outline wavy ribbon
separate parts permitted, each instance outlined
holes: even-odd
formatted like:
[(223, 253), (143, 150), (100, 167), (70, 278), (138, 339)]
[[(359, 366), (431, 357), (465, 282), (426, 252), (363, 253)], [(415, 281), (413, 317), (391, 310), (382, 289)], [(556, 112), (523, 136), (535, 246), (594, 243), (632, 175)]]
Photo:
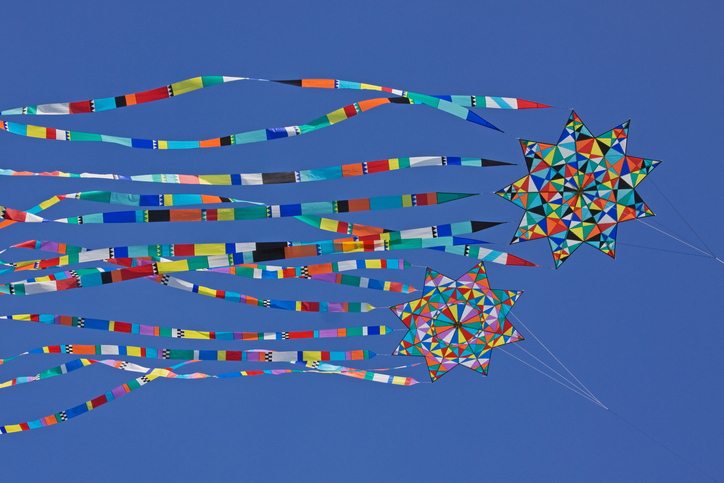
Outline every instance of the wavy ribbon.
[(0, 319), (35, 322), (45, 324), (122, 333), (172, 338), (208, 340), (227, 340), (250, 341), (283, 340), (337, 338), (361, 336), (388, 335), (394, 330), (386, 326), (367, 326), (299, 331), (264, 332), (205, 331), (156, 326), (100, 319), (52, 314), (15, 314), (0, 317)]
[[(144, 375), (115, 388), (98, 397), (66, 410), (38, 419), (15, 424), (0, 426), (0, 434), (14, 433), (34, 429), (38, 429), (66, 421), (106, 404), (150, 382), (159, 377), (165, 377), (159, 372), (168, 371), (168, 377), (182, 378), (182, 375), (172, 373), (169, 369), (158, 370), (154, 373)], [(279, 369), (248, 371), (242, 371), (214, 376), (208, 376), (220, 379), (236, 377), (264, 375), (277, 375), (295, 373), (311, 373), (334, 374), (382, 383), (404, 386), (411, 386), (419, 383), (414, 378), (384, 375), (371, 371), (359, 370), (315, 361), (304, 363), (296, 362), (311, 368), (306, 370), (288, 369)], [(184, 364), (196, 361), (188, 361)]]
[(259, 299), (235, 292), (217, 290), (187, 282), (168, 275), (154, 275), (154, 264), (131, 268), (107, 271), (101, 268), (88, 268), (55, 273), (47, 276), (30, 279), (26, 282), (19, 282), (0, 285), (0, 294), (13, 295), (30, 295), (76, 289), (121, 282), (141, 278), (146, 278), (170, 287), (248, 305), (283, 310), (307, 312), (367, 312), (374, 310), (374, 306), (365, 302), (334, 302), (292, 301), (272, 299)]
[(307, 242), (288, 241), (284, 242), (219, 243), (190, 245), (186, 244), (154, 245), (118, 247), (91, 249), (48, 241), (31, 240), (14, 245), (10, 248), (24, 248), (51, 251), (68, 255), (51, 259), (10, 262), (0, 260), (0, 264), (12, 266), (12, 270), (0, 271), (0, 274), (23, 270), (35, 270), (63, 266), (74, 263), (80, 263), (118, 258), (143, 258), (152, 257), (159, 258), (163, 252), (165, 257), (215, 255), (248, 252), (260, 252), (275, 251), (282, 247), (307, 246), (317, 246), (319, 254), (323, 252), (335, 251), (335, 245), (349, 242), (390, 241), (394, 244), (400, 243), (404, 240), (420, 240), (440, 238), (438, 245), (485, 243), (485, 242), (456, 236), (476, 232), (498, 224), (494, 222), (485, 222), (471, 221), (398, 231), (389, 231), (384, 229), (357, 224), (351, 224), (329, 219), (306, 216), (297, 218), (304, 222), (321, 229), (343, 233), (353, 233), (352, 237), (342, 239)]
[[(53, 220), (42, 218), (35, 214), (54, 204), (46, 202), (43, 208), (32, 213), (0, 206), (0, 218), (15, 222), (36, 223), (51, 222), (75, 224), (100, 224), (205, 221), (232, 221), (288, 217), (292, 216), (371, 211), (441, 204), (477, 195), (469, 193), (455, 193), (434, 192), (347, 200), (340, 200), (279, 205), (265, 205), (237, 208), (205, 209), (176, 209), (121, 211), (97, 213)], [(122, 193), (102, 192), (88, 192), (94, 194), (92, 201), (104, 202), (113, 204), (136, 203), (141, 202), (142, 196)], [(145, 197), (151, 202), (164, 202), (158, 195)], [(169, 196), (169, 202), (173, 203), (172, 198), (180, 195), (159, 195), (163, 197)], [(207, 198), (230, 200), (229, 198), (209, 197)], [(196, 199), (200, 199), (201, 195), (190, 195)], [(210, 201), (216, 204), (223, 201)], [(184, 201), (192, 199), (187, 197)]]
[(99, 363), (117, 369), (130, 372), (137, 372), (147, 374), (153, 374), (161, 377), (187, 379), (197, 379), (209, 377), (209, 375), (198, 373), (180, 375), (172, 372), (173, 369), (198, 361), (186, 361), (169, 368), (164, 369), (158, 368), (148, 368), (130, 362), (111, 359), (98, 360), (90, 359), (77, 359), (41, 372), (33, 376), (21, 376), (0, 384), (0, 389), (22, 384), (38, 381), (67, 374), (91, 365)]
[[(498, 131), (502, 131), (472, 111), (462, 106), (510, 109), (538, 108), (551, 107), (543, 104), (511, 98), (483, 96), (432, 96), (367, 84), (331, 79), (300, 79), (274, 82), (303, 87), (368, 90), (387, 92), (399, 97), (369, 99), (351, 104), (307, 123), (300, 125), (263, 129), (200, 141), (173, 141), (131, 138), (71, 131), (7, 122), (0, 123), (0, 128), (11, 133), (29, 137), (68, 141), (92, 141), (112, 143), (134, 148), (159, 149), (192, 149), (251, 143), (295, 136), (327, 127), (384, 104), (424, 104), (464, 120)], [(38, 115), (54, 115), (86, 113), (109, 110), (130, 105), (159, 100), (221, 83), (240, 80), (267, 81), (262, 79), (216, 76), (205, 76), (191, 79), (152, 90), (121, 96), (76, 102), (47, 104), (10, 109), (0, 112), (1, 115), (31, 114)]]
[(200, 76), (146, 91), (120, 96), (68, 103), (56, 103), (22, 107), (1, 111), (0, 115), (59, 115), (98, 112), (165, 99), (219, 84), (243, 80), (280, 83), (299, 87), (364, 90), (387, 92), (397, 96), (406, 97), (422, 104), (428, 102), (434, 107), (445, 110), (446, 105), (435, 104), (435, 98), (458, 106), (509, 109), (546, 108), (550, 106), (539, 103), (513, 98), (471, 95), (429, 96), (370, 84), (333, 79), (305, 79), (272, 81), (265, 79), (224, 76)]
[(378, 369), (365, 371), (342, 366), (334, 365), (318, 361), (310, 361), (306, 362), (294, 361), (290, 363), (309, 367), (313, 370), (277, 370), (238, 371), (216, 375), (211, 375), (203, 373), (179, 374), (172, 372), (177, 368), (200, 361), (196, 360), (185, 361), (165, 369), (159, 368), (150, 368), (126, 361), (111, 359), (98, 360), (81, 358), (73, 360), (41, 372), (33, 376), (21, 376), (0, 384), (0, 389), (60, 376), (96, 364), (101, 364), (116, 369), (129, 372), (134, 372), (166, 378), (192, 380), (210, 378), (222, 379), (265, 374), (275, 375), (285, 373), (330, 373), (343, 374), (372, 381), (398, 385), (413, 385), (418, 382), (411, 378), (378, 374), (377, 371), (386, 371), (392, 369), (399, 369), (416, 365), (404, 366), (393, 368)]
[(366, 350), (340, 351), (280, 351), (258, 350), (224, 350), (170, 349), (154, 348), (120, 345), (91, 345), (67, 344), (40, 347), (9, 358), (0, 359), (0, 365), (29, 354), (65, 354), (88, 355), (123, 356), (153, 359), (182, 360), (268, 362), (366, 360), (374, 357), (376, 353)]
[(102, 179), (171, 184), (210, 185), (230, 186), (235, 185), (260, 185), (309, 182), (346, 178), (411, 168), (437, 166), (455, 166), (484, 167), (510, 165), (510, 163), (479, 158), (436, 156), (421, 156), (419, 157), (393, 158), (368, 162), (354, 163), (322, 168), (296, 171), (260, 173), (221, 174), (199, 175), (173, 174), (148, 174), (127, 176), (116, 174), (70, 173), (60, 171), (40, 172), (18, 171), (0, 168), (0, 176), (38, 176), (45, 177)]

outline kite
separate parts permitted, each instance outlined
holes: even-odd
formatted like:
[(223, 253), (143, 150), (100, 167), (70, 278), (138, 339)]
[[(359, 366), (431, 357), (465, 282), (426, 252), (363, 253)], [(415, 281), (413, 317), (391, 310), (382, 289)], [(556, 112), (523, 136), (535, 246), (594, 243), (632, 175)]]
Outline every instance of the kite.
[(597, 137), (593, 135), (573, 111), (557, 144), (550, 144), (520, 140), (530, 174), (495, 193), (526, 210), (514, 237), (511, 243), (548, 237), (557, 269), (581, 244), (587, 243), (615, 259), (617, 223), (654, 215), (634, 189), (661, 161), (634, 157), (626, 155), (629, 120)]
[(457, 365), (461, 364), (482, 374), (487, 375), (492, 348), (523, 340), (523, 338), (506, 318), (513, 305), (523, 292), (491, 289), (482, 261), (459, 279), (454, 280), (428, 268), (422, 298), (389, 307), (409, 329), (392, 355), (418, 356), (425, 357), (431, 379), (435, 381)]

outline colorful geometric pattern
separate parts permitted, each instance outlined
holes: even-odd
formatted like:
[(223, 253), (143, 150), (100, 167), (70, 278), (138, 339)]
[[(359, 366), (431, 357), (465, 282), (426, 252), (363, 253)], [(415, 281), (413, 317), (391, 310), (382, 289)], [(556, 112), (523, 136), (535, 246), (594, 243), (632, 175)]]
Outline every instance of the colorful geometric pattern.
[(456, 281), (428, 268), (422, 298), (390, 308), (409, 329), (393, 354), (425, 357), (431, 378), (433, 382), (457, 365), (461, 364), (487, 376), (491, 350), (502, 345), (519, 341), (524, 339), (506, 318), (509, 311), (522, 292), (490, 289), (484, 266), (481, 262)]
[(527, 210), (511, 243), (548, 237), (557, 268), (584, 242), (615, 258), (617, 223), (654, 215), (635, 191), (635, 187), (661, 162), (625, 155), (629, 125), (629, 120), (597, 137), (593, 135), (573, 111), (557, 144), (549, 144), (520, 140), (530, 174), (495, 193)]

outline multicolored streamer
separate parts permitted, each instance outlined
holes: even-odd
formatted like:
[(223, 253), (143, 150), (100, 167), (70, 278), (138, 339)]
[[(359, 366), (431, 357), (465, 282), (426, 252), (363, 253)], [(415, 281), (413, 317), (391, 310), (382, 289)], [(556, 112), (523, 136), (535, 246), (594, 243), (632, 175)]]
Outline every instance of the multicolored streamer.
[(247, 278), (262, 279), (277, 279), (296, 278), (314, 280), (363, 288), (402, 293), (411, 293), (417, 290), (407, 284), (374, 279), (338, 273), (344, 271), (366, 269), (389, 269), (404, 270), (411, 266), (408, 262), (398, 259), (361, 259), (309, 265), (298, 267), (284, 267), (255, 264), (247, 264), (211, 269), (207, 271), (218, 273), (226, 273)]
[(431, 249), (442, 251), (479, 260), (498, 264), (514, 266), (541, 267), (540, 266), (521, 258), (505, 252), (487, 249), (482, 247), (466, 245), (460, 246), (428, 247)]
[(42, 428), (48, 426), (67, 421), (71, 419), (108, 403), (150, 382), (160, 376), (157, 375), (144, 375), (111, 390), (100, 396), (81, 404), (63, 411), (38, 419), (10, 425), (0, 426), (0, 434), (4, 434)]
[(0, 294), (13, 295), (30, 295), (76, 289), (108, 284), (131, 280), (139, 278), (148, 278), (164, 285), (186, 291), (214, 297), (242, 304), (274, 309), (307, 312), (368, 312), (376, 308), (370, 304), (363, 302), (331, 302), (291, 301), (271, 299), (259, 299), (235, 292), (217, 290), (187, 282), (168, 275), (154, 275), (153, 264), (129, 269), (106, 271), (101, 268), (88, 268), (56, 273), (47, 276), (34, 278), (27, 281), (0, 285)]
[(340, 338), (360, 336), (387, 335), (394, 330), (386, 326), (367, 326), (299, 331), (264, 332), (203, 331), (156, 326), (100, 319), (52, 314), (16, 314), (12, 315), (0, 316), (0, 319), (36, 322), (45, 324), (130, 334), (183, 339), (253, 341)]
[[(83, 358), (71, 361), (41, 372), (33, 376), (21, 376), (0, 384), (0, 389), (38, 381), (67, 374), (91, 365), (100, 364), (116, 369), (131, 372), (137, 372), (164, 378), (190, 380), (211, 378), (222, 379), (265, 374), (277, 375), (284, 373), (331, 373), (344, 375), (377, 382), (398, 385), (412, 385), (419, 383), (412, 378), (379, 374), (375, 371), (385, 371), (390, 369), (377, 369), (373, 371), (359, 370), (318, 361), (310, 361), (306, 362), (294, 361), (289, 363), (305, 366), (313, 370), (277, 370), (239, 371), (215, 375), (211, 375), (203, 373), (179, 374), (173, 372), (173, 370), (192, 363), (199, 362), (198, 360), (185, 361), (168, 368), (149, 368), (126, 361), (111, 359), (96, 360)], [(399, 369), (407, 366), (392, 368)]]
[[(160, 373), (165, 370), (155, 370), (155, 373), (147, 374), (126, 383), (111, 390), (100, 396), (69, 409), (38, 419), (15, 424), (0, 426), (0, 434), (5, 434), (37, 429), (68, 421), (73, 418), (106, 404), (150, 382), (159, 377), (165, 377)], [(308, 373), (335, 374), (365, 380), (402, 386), (411, 386), (419, 383), (415, 379), (407, 377), (391, 376), (376, 373), (372, 371), (360, 370), (314, 361), (312, 362), (293, 362), (311, 368), (306, 370), (286, 369), (279, 369), (248, 371), (241, 371), (213, 376), (204, 376), (222, 379), (247, 376), (268, 375), (277, 375), (295, 373)], [(172, 374), (176, 378), (183, 378), (183, 375), (174, 374), (170, 370), (183, 364), (180, 364), (167, 369), (169, 378)], [(185, 361), (184, 364), (196, 361)]]
[[(216, 147), (265, 141), (299, 135), (332, 125), (384, 104), (424, 104), (459, 118), (497, 131), (501, 130), (464, 106), (509, 109), (544, 108), (549, 106), (543, 104), (511, 98), (484, 96), (433, 96), (357, 82), (329, 79), (300, 79), (272, 81), (301, 87), (341, 89), (370, 90), (389, 93), (398, 97), (369, 99), (349, 105), (302, 125), (290, 126), (258, 130), (200, 141), (172, 141), (131, 138), (62, 130), (9, 122), (0, 122), (0, 128), (8, 132), (29, 137), (69, 141), (92, 141), (112, 143), (134, 148), (157, 149), (187, 149)], [(163, 99), (213, 85), (240, 80), (268, 81), (263, 79), (216, 76), (203, 76), (143, 92), (121, 96), (76, 102), (47, 104), (10, 109), (0, 112), (1, 115), (31, 114), (36, 115), (57, 115), (86, 113), (109, 110), (121, 107)]]
[[(272, 267), (265, 269), (263, 265), (234, 263), (240, 254), (195, 257), (186, 260), (156, 262), (149, 260), (140, 261), (133, 267), (108, 271), (101, 268), (86, 268), (56, 273), (19, 282), (14, 282), (0, 286), (0, 293), (15, 295), (29, 295), (42, 292), (55, 291), (114, 283), (155, 275), (189, 271), (227, 269), (218, 271), (258, 279), (274, 279), (293, 278), (314, 279), (313, 277), (345, 271), (364, 269), (385, 269), (404, 270), (410, 266), (406, 261), (398, 259), (349, 260), (296, 267)], [(410, 293), (409, 286), (399, 284), (386, 288), (377, 286), (373, 288), (384, 290)], [(71, 279), (76, 280), (74, 284), (64, 284), (50, 283)], [(330, 278), (316, 277), (321, 280), (330, 282)], [(375, 281), (378, 285), (385, 282)]]
[[(8, 265), (14, 267), (12, 271), (44, 269), (72, 264), (118, 258), (147, 258), (149, 253), (154, 253), (153, 257), (159, 258), (162, 252), (168, 257), (183, 256), (231, 254), (233, 253), (274, 251), (281, 247), (306, 246), (317, 245), (319, 254), (336, 253), (335, 245), (352, 241), (391, 241), (395, 246), (404, 240), (442, 238), (434, 243), (441, 246), (449, 244), (474, 244), (487, 242), (448, 235), (453, 233), (460, 234), (472, 233), (499, 224), (494, 222), (484, 222), (472, 221), (399, 231), (393, 231), (357, 224), (349, 224), (335, 220), (307, 216), (297, 218), (315, 227), (324, 227), (325, 230), (341, 232), (345, 231), (356, 233), (351, 237), (342, 239), (307, 242), (286, 241), (282, 242), (219, 243), (215, 244), (180, 245), (156, 245), (117, 247), (90, 249), (48, 241), (32, 240), (14, 245), (10, 248), (26, 248), (69, 254), (64, 257), (57, 257), (52, 259), (11, 262), (0, 260), (0, 264)], [(0, 271), (1, 274), (9, 271)]]
[(198, 361), (186, 361), (171, 368), (162, 369), (160, 368), (148, 368), (130, 362), (111, 359), (98, 360), (90, 359), (77, 359), (41, 372), (33, 376), (24, 376), (18, 377), (0, 384), (0, 389), (37, 381), (67, 374), (82, 368), (98, 363), (121, 370), (132, 372), (138, 372), (146, 374), (153, 374), (161, 377), (187, 379), (197, 379), (211, 377), (205, 374), (197, 373), (180, 375), (172, 372), (172, 370), (181, 366)]
[(305, 170), (281, 172), (197, 175), (175, 174), (149, 174), (128, 176), (116, 174), (70, 173), (60, 171), (40, 172), (18, 171), (0, 168), (0, 176), (34, 176), (65, 178), (102, 179), (170, 184), (209, 185), (229, 186), (236, 185), (260, 185), (309, 182), (346, 178), (411, 168), (437, 166), (457, 166), (480, 167), (511, 165), (510, 163), (479, 158), (436, 156), (396, 158)]
[[(0, 206), (0, 218), (16, 222), (54, 222), (74, 224), (103, 224), (202, 221), (232, 221), (288, 217), (292, 216), (371, 211), (441, 204), (477, 195), (473, 193), (455, 193), (434, 192), (358, 199), (275, 205), (265, 205), (239, 208), (205, 209), (178, 209), (122, 211), (98, 213), (53, 220), (42, 218), (33, 213), (16, 210)], [(135, 195), (107, 192), (89, 192), (95, 194), (93, 201), (124, 204), (147, 202), (161, 203), (168, 196), (170, 204), (177, 195), (155, 195), (146, 197)], [(201, 195), (186, 195), (200, 200)], [(208, 198), (232, 200), (228, 198), (210, 197)]]
[[(303, 134), (327, 127), (379, 106), (387, 104), (413, 104), (410, 99), (401, 97), (379, 98), (362, 101), (349, 105), (313, 120), (305, 124), (257, 130), (204, 140), (178, 141), (132, 138), (93, 133), (70, 131), (4, 121), (0, 123), (0, 129), (13, 134), (34, 138), (64, 141), (84, 141), (110, 143), (133, 148), (170, 150), (206, 148), (254, 143), (297, 136)], [(488, 123), (471, 111), (467, 111), (471, 114), (469, 121), (486, 126)]]
[(165, 99), (219, 84), (243, 80), (269, 82), (274, 82), (301, 87), (314, 88), (369, 90), (390, 93), (397, 96), (407, 97), (416, 102), (428, 104), (445, 111), (446, 105), (435, 104), (435, 98), (458, 106), (509, 109), (546, 108), (550, 106), (539, 103), (513, 98), (470, 95), (438, 96), (430, 96), (364, 83), (332, 79), (323, 79), (271, 80), (245, 77), (217, 76), (201, 76), (142, 92), (113, 97), (66, 103), (56, 103), (22, 107), (1, 111), (0, 115), (62, 115), (98, 112)]
[(123, 356), (154, 359), (183, 360), (269, 362), (318, 361), (331, 361), (364, 360), (374, 357), (376, 353), (366, 350), (340, 351), (280, 351), (258, 350), (226, 350), (170, 349), (154, 348), (120, 345), (90, 345), (68, 344), (46, 346), (40, 347), (6, 359), (0, 359), (0, 364), (5, 364), (19, 357), (30, 354), (62, 354)]
[[(470, 243), (486, 243), (481, 241), (455, 237), (440, 237), (431, 239), (353, 241), (330, 240), (313, 242), (262, 242), (195, 244), (175, 244), (128, 246), (91, 249), (50, 241), (32, 240), (15, 245), (13, 247), (50, 251), (58, 253), (70, 253), (67, 260), (60, 256), (60, 261), (73, 263), (74, 255), (84, 253), (83, 261), (87, 261), (120, 257), (134, 257), (162, 256), (166, 257), (187, 256), (201, 256), (215, 254), (236, 254), (235, 259), (244, 259), (238, 264), (250, 264), (268, 261), (347, 253), (380, 252), (401, 249), (432, 248), (444, 251), (457, 245), (461, 245), (459, 250), (450, 250), (454, 254), (475, 258), (478, 254), (485, 257), (487, 261), (509, 265), (538, 266), (532, 263), (501, 251), (485, 249), (474, 250)], [(39, 264), (43, 261), (36, 260), (22, 263)], [(7, 262), (1, 262), (10, 265), (14, 264)]]
[(302, 312), (342, 312), (365, 313), (376, 309), (371, 304), (364, 302), (322, 302), (300, 301), (287, 301), (271, 299), (261, 300), (231, 291), (219, 290), (196, 284), (167, 275), (155, 275), (146, 278), (160, 284), (188, 292), (242, 304), (275, 309)]

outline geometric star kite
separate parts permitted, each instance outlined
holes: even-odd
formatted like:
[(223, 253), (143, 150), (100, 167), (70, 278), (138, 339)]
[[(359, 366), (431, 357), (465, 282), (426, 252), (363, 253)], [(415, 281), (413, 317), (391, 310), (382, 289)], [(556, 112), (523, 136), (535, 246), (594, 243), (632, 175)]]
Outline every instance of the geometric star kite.
[(524, 339), (506, 318), (513, 305), (523, 292), (490, 289), (484, 266), (481, 262), (456, 281), (428, 268), (422, 298), (390, 308), (409, 329), (392, 355), (424, 356), (433, 382), (457, 365), (461, 364), (487, 376), (491, 350), (496, 347)]
[(520, 140), (530, 174), (495, 193), (527, 210), (511, 243), (548, 237), (557, 269), (582, 243), (586, 243), (615, 258), (617, 223), (654, 215), (635, 191), (636, 187), (661, 161), (626, 156), (626, 145), (630, 120), (599, 136), (594, 137), (573, 111), (557, 144), (549, 144)]

